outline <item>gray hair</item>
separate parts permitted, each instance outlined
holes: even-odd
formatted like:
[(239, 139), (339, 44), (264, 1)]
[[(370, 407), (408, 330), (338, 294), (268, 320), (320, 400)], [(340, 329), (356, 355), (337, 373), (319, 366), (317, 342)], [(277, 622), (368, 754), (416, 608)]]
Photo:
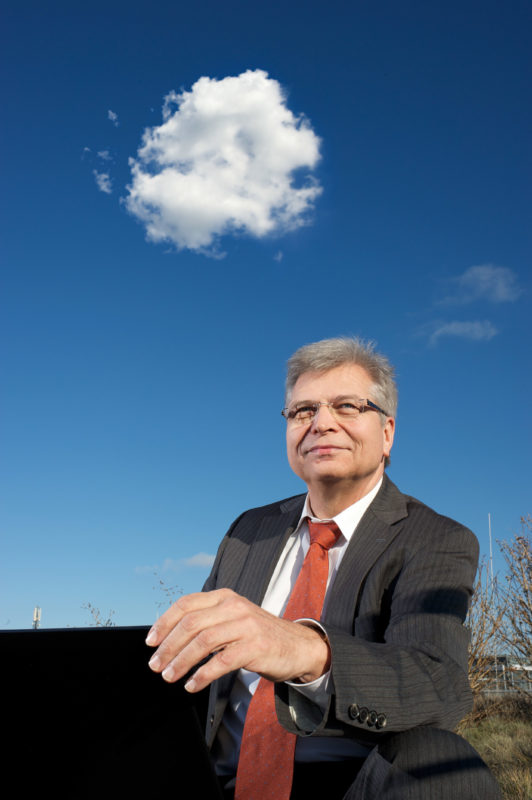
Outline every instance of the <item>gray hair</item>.
[(394, 376), (395, 370), (386, 357), (376, 352), (374, 342), (365, 341), (357, 337), (339, 337), (323, 340), (302, 346), (290, 358), (287, 363), (286, 392), (286, 404), (288, 402), (295, 384), (300, 376), (308, 372), (325, 372), (344, 364), (356, 364), (367, 372), (372, 382), (371, 399), (392, 417), (396, 417), (398, 397)]

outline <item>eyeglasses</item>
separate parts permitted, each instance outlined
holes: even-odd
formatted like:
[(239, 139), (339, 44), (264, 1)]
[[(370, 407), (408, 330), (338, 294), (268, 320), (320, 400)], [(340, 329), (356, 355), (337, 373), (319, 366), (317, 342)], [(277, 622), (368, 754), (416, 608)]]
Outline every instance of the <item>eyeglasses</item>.
[(339, 398), (331, 402), (302, 403), (294, 406), (284, 408), (281, 412), (289, 425), (298, 426), (310, 424), (319, 411), (320, 407), (324, 406), (328, 407), (335, 418), (345, 421), (351, 421), (357, 418), (361, 414), (367, 411), (372, 410), (382, 414), (385, 416), (389, 416), (385, 411), (368, 399)]

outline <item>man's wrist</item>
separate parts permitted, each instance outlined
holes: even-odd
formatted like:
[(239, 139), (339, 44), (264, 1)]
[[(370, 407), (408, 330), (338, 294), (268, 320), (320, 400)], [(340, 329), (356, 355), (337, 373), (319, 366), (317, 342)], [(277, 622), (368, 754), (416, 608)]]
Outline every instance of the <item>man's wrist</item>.
[(331, 652), (327, 633), (320, 623), (315, 620), (308, 618), (295, 620), (296, 623), (312, 630), (319, 637), (315, 640), (313, 664), (309, 670), (293, 680), (292, 683), (297, 684), (309, 684), (319, 679), (329, 671), (331, 662)]

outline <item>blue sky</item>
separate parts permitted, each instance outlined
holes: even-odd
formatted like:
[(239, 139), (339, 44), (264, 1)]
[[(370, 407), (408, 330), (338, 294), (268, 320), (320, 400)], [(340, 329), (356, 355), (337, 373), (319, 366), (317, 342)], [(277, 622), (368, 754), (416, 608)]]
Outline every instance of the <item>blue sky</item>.
[(494, 539), (510, 538), (530, 508), (530, 360), (531, 10), (528, 2), (276, 2), (264, 6), (247, 2), (96, 2), (89, 4), (7, 0), (0, 44), (6, 81), (3, 92), (2, 311), (2, 551), (0, 581), (0, 627), (29, 627), (36, 603), (46, 627), (90, 624), (89, 602), (122, 625), (151, 623), (170, 590), (199, 591), (224, 530), (241, 511), (304, 490), (285, 462), (282, 408), (285, 361), (299, 345), (328, 336), (356, 334), (374, 340), (397, 367), (400, 401), (390, 476), (401, 489), (474, 529), (486, 554), (490, 512)]

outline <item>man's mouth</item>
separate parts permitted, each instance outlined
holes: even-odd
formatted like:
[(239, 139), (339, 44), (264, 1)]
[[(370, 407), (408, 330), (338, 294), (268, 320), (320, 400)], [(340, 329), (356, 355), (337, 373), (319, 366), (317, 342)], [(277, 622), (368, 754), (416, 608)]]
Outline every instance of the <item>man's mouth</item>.
[(307, 454), (318, 455), (325, 455), (333, 453), (338, 452), (343, 449), (337, 446), (323, 444), (325, 445), (317, 445), (307, 450)]

